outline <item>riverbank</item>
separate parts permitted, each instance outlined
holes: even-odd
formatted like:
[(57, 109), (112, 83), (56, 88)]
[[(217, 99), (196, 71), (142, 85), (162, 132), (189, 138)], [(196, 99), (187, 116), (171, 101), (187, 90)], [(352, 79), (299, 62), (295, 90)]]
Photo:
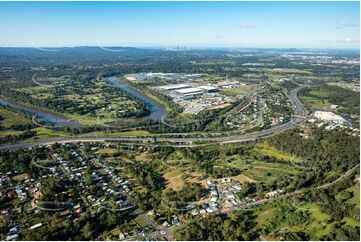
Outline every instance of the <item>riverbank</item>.
[(123, 90), (127, 92), (131, 95), (143, 101), (148, 108), (150, 109), (150, 113), (149, 118), (155, 121), (161, 121), (162, 117), (167, 115), (169, 110), (170, 110), (170, 107), (153, 95), (148, 91), (144, 90), (140, 91), (140, 90), (129, 83), (127, 83), (124, 81), (120, 80), (120, 78), (115, 76), (111, 76), (113, 77), (107, 77), (106, 80), (110, 83)]
[(29, 104), (16, 101), (7, 98), (3, 96), (0, 96), (0, 105), (4, 106), (8, 106), (11, 108), (22, 111), (30, 115), (31, 116), (35, 116), (37, 120), (38, 119), (41, 120), (47, 124), (47, 125), (52, 126), (52, 125), (57, 127), (66, 126), (70, 128), (74, 128), (81, 127), (80, 123), (74, 120), (69, 119), (69, 117), (51, 110)]

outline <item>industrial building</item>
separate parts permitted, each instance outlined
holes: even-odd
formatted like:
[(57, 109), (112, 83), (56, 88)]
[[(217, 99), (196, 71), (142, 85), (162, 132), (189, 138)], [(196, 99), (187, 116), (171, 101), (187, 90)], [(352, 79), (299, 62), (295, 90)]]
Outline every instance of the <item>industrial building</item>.
[(205, 90), (200, 88), (196, 88), (190, 87), (192, 88), (187, 88), (179, 89), (174, 92), (176, 92), (180, 94), (186, 94), (201, 93), (205, 92)]
[(212, 92), (217, 92), (218, 90), (218, 88), (210, 86), (200, 86), (198, 87), (194, 87), (186, 88), (175, 90), (175, 93), (179, 94), (181, 99), (189, 99), (197, 97), (197, 96), (207, 92), (207, 93)]
[(167, 91), (171, 91), (175, 90), (182, 89), (190, 87), (190, 85), (186, 84), (176, 84), (172, 85), (168, 85), (159, 87), (159, 89), (161, 89)]
[(208, 92), (216, 92), (220, 90), (216, 87), (210, 86), (200, 86), (197, 88), (203, 89)]
[(347, 120), (343, 118), (343, 117), (332, 112), (322, 111), (315, 111), (314, 116), (316, 118), (325, 121), (330, 121), (338, 123), (347, 123)]
[(200, 88), (185, 88), (183, 89), (175, 90), (176, 93), (180, 95), (178, 96), (183, 99), (190, 99), (202, 94), (206, 91), (205, 90)]

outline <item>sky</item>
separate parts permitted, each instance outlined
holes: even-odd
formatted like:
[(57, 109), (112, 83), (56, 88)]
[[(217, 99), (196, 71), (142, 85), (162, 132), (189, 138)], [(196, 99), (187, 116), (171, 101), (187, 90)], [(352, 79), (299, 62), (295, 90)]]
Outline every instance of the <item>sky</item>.
[(31, 46), (42, 47), (77, 46), (155, 46), (219, 47), (306, 48), (359, 48), (360, 25), (360, 2), (353, 2), (0, 2), (0, 46), (5, 47)]

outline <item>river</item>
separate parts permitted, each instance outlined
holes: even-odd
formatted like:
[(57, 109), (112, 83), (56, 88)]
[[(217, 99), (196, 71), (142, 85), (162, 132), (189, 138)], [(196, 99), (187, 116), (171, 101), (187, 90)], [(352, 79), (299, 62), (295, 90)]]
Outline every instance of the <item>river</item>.
[(164, 106), (135, 89), (126, 85), (126, 84), (119, 82), (119, 80), (115, 77), (109, 77), (105, 79), (110, 83), (119, 88), (125, 91), (131, 95), (143, 101), (148, 108), (149, 108), (150, 112), (149, 118), (155, 121), (160, 121), (163, 116), (167, 114), (167, 112), (164, 107)]
[(81, 127), (81, 125), (76, 121), (67, 119), (67, 118), (62, 116), (62, 115), (53, 114), (45, 111), (40, 108), (34, 107), (32, 107), (28, 105), (18, 103), (8, 100), (6, 100), (0, 97), (0, 105), (7, 106), (11, 107), (11, 108), (23, 111), (32, 116), (34, 116), (38, 119), (42, 120), (42, 124), (39, 125), (41, 125), (54, 127), (58, 127), (65, 126), (70, 128), (74, 128)]
[[(67, 119), (65, 116), (48, 112), (40, 108), (34, 107), (4, 99), (0, 97), (0, 105), (7, 106), (15, 109), (24, 111), (30, 115), (34, 116), (38, 119), (42, 120), (42, 125), (54, 127), (58, 127), (65, 126), (71, 128), (77, 128), (83, 126), (76, 121)], [(117, 87), (125, 91), (131, 95), (143, 101), (150, 111), (149, 118), (155, 121), (160, 121), (162, 117), (167, 114), (166, 110), (161, 104), (146, 96), (142, 93), (133, 88), (121, 83), (114, 77), (108, 77), (107, 81)]]

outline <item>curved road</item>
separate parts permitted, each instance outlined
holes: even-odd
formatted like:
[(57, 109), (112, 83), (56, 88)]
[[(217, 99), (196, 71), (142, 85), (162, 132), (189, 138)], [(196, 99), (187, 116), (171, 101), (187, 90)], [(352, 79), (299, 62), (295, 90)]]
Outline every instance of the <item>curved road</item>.
[[(183, 143), (187, 143), (188, 146), (197, 146), (197, 144), (190, 144), (193, 142), (214, 142), (222, 144), (228, 143), (252, 141), (269, 136), (281, 133), (292, 128), (303, 121), (306, 115), (306, 111), (298, 98), (297, 93), (305, 86), (299, 86), (290, 92), (291, 101), (294, 109), (294, 116), (286, 123), (274, 126), (268, 129), (257, 132), (241, 135), (220, 136), (214, 137), (190, 137), (186, 138), (160, 137), (156, 138), (157, 142)], [(40, 145), (48, 145), (58, 143), (66, 143), (89, 142), (108, 142), (115, 141), (138, 142), (154, 142), (154, 137), (151, 136), (147, 137), (95, 137), (74, 136), (70, 137), (61, 137), (36, 140), (29, 142), (22, 142), (14, 144), (9, 144), (0, 146), (0, 151), (5, 150), (15, 150), (21, 148), (25, 148)]]

